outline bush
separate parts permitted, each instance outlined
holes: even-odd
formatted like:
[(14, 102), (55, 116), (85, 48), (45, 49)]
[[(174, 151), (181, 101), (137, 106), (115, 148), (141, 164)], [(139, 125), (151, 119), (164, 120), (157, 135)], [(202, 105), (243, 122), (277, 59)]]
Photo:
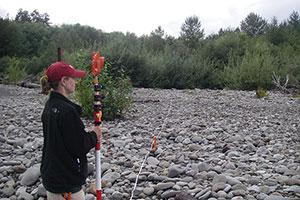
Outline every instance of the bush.
[(3, 56), (5, 57), (1, 57), (0, 60), (0, 74), (3, 75), (4, 75), (4, 74), (8, 68), (10, 64), (11, 58), (8, 56)]
[(220, 81), (218, 76), (217, 75), (217, 69), (215, 68), (216, 64), (215, 62), (197, 55), (192, 55), (190, 58), (186, 59), (183, 66), (184, 72), (184, 76), (185, 88), (209, 88), (213, 89), (221, 87), (220, 86)]
[[(132, 86), (129, 78), (126, 76), (124, 71), (119, 69), (111, 64), (105, 62), (105, 66), (101, 70), (100, 76), (98, 74), (99, 83), (106, 87), (100, 91), (105, 97), (101, 102), (104, 106), (102, 111), (103, 115), (102, 119), (107, 120), (112, 120), (116, 118), (121, 118), (125, 116), (129, 111), (131, 107), (132, 101), (131, 93), (132, 91)], [(95, 75), (91, 74), (90, 63), (92, 59), (92, 56), (90, 56), (90, 60), (86, 59), (87, 55), (82, 52), (78, 54), (77, 62), (73, 66), (82, 66), (78, 68), (85, 71), (87, 71), (86, 76), (78, 80), (77, 88), (75, 92), (75, 97), (83, 108), (83, 115), (91, 119), (93, 118), (94, 86), (94, 76)]]
[(259, 98), (263, 98), (267, 96), (268, 96), (267, 91), (260, 87), (258, 87), (256, 91), (256, 97)]
[(166, 48), (165, 52), (160, 52), (156, 54), (148, 53), (145, 57), (145, 65), (140, 65), (142, 73), (138, 77), (140, 78), (139, 85), (143, 87), (160, 88), (171, 88), (182, 89), (191, 88), (189, 89), (198, 88), (216, 88), (218, 84), (218, 78), (215, 73), (214, 62), (202, 57), (199, 55), (190, 53), (190, 56), (181, 57), (177, 52), (170, 48)]
[(9, 84), (17, 84), (20, 80), (24, 79), (27, 75), (26, 71), (24, 66), (26, 66), (26, 63), (22, 62), (22, 59), (18, 59), (14, 57), (8, 59), (6, 65), (8, 66), (4, 73), (5, 79), (4, 81)]
[(230, 56), (228, 64), (224, 69), (222, 73), (220, 73), (221, 77), (220, 77), (223, 81), (225, 87), (232, 89), (247, 90), (254, 90), (260, 86), (266, 88), (272, 88), (272, 80), (271, 76), (273, 71), (277, 71), (278, 67), (278, 59), (272, 56), (268, 48), (263, 44), (258, 44), (255, 49), (248, 49), (243, 57)]

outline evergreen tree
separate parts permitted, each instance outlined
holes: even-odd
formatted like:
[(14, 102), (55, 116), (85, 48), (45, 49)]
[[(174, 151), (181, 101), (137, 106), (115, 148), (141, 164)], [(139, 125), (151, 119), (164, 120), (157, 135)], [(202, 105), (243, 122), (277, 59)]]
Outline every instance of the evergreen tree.
[(247, 33), (248, 36), (251, 37), (260, 35), (264, 34), (267, 27), (267, 21), (260, 16), (252, 12), (241, 22), (241, 30)]
[(185, 22), (181, 27), (180, 37), (183, 39), (185, 44), (190, 48), (196, 48), (199, 42), (204, 36), (204, 29), (201, 29), (201, 22), (197, 16), (192, 16), (187, 18), (186, 18)]
[(300, 16), (298, 12), (297, 11), (293, 11), (288, 20), (288, 25), (295, 29), (299, 29), (300, 27)]

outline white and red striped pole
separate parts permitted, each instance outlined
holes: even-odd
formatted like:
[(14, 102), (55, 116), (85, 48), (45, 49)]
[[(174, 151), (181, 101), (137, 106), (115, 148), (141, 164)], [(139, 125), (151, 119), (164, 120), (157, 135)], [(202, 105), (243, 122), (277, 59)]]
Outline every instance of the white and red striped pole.
[(98, 142), (96, 148), (96, 192), (97, 200), (102, 200), (102, 195), (101, 178), (101, 167), (100, 150), (100, 142)]
[[(103, 87), (98, 82), (98, 78), (97, 76), (101, 73), (101, 69), (104, 65), (104, 58), (99, 56), (99, 52), (95, 52), (97, 53), (93, 53), (92, 68), (92, 72), (95, 76), (94, 83), (94, 125), (97, 126), (101, 125), (102, 109), (101, 98), (100, 91)], [(96, 161), (95, 159), (96, 165), (96, 190), (97, 200), (102, 200), (101, 176), (101, 166), (100, 149), (101, 141), (98, 141), (96, 146), (95, 149), (96, 154), (95, 152)]]

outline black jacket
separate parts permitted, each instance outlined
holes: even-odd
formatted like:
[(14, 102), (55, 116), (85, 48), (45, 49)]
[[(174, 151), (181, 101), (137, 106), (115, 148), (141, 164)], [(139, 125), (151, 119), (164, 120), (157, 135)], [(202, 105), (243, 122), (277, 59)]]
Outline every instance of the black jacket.
[(84, 125), (80, 117), (82, 111), (81, 107), (75, 104), (59, 93), (52, 92), (49, 99), (46, 104), (42, 116), (44, 140), (41, 169), (41, 173), (43, 181), (43, 184), (47, 190), (54, 193), (77, 192), (73, 190), (79, 190), (86, 180), (87, 176), (87, 159), (86, 155), (90, 150), (92, 148), (96, 146), (97, 140), (96, 132), (86, 132)]

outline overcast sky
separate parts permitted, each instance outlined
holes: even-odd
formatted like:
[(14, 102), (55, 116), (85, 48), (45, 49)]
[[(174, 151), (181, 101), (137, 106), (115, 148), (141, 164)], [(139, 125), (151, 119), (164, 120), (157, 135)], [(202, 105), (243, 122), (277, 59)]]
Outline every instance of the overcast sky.
[(120, 31), (125, 33), (128, 32), (134, 33), (138, 36), (145, 34), (149, 34), (159, 26), (168, 34), (176, 37), (179, 36), (181, 26), (184, 22), (186, 18), (194, 15), (199, 17), (206, 35), (218, 32), (220, 28), (226, 28), (230, 27), (234, 28), (239, 27), (241, 21), (245, 19), (251, 11), (270, 21), (274, 15), (280, 22), (287, 19), (294, 10), (300, 13), (300, 0), (92, 0), (94, 1), (87, 0), (51, 0), (46, 1), (40, 0), (0, 0), (0, 16), (6, 17), (8, 13), (10, 18), (14, 18), (18, 10), (21, 8), (30, 12), (37, 8), (40, 14), (49, 13), (51, 25), (70, 24), (75, 24), (88, 25), (100, 29), (105, 32)]

